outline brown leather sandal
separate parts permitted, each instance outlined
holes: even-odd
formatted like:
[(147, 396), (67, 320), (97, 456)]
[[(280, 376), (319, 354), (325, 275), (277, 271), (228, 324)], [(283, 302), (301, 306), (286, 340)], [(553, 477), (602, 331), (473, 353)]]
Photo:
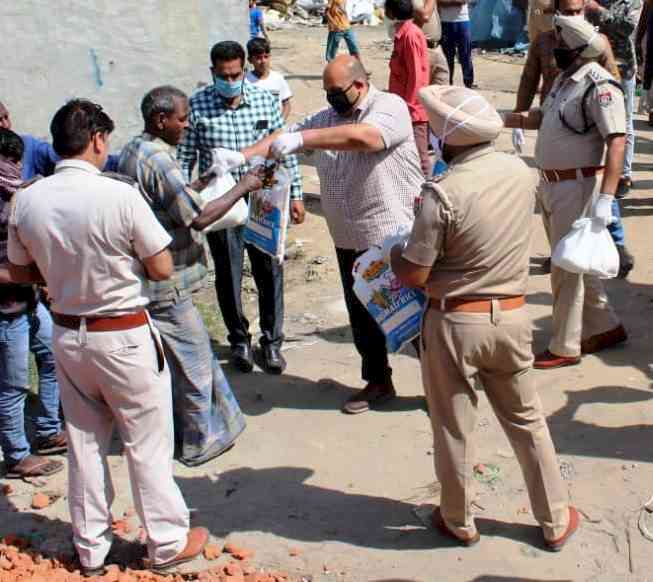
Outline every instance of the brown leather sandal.
[(64, 469), (64, 464), (60, 461), (48, 459), (35, 455), (28, 455), (19, 462), (9, 467), (5, 476), (6, 478), (17, 479), (22, 479), (28, 477), (44, 477), (52, 475)]
[(569, 522), (566, 530), (560, 537), (554, 540), (545, 540), (546, 547), (549, 551), (558, 552), (562, 550), (564, 546), (576, 532), (579, 526), (580, 521), (580, 517), (579, 513), (575, 507), (569, 505)]
[(191, 561), (201, 555), (205, 547), (209, 540), (209, 532), (206, 528), (200, 527), (196, 527), (190, 529), (187, 535), (187, 542), (184, 550), (172, 559), (167, 562), (159, 564), (152, 564), (149, 566), (152, 571), (157, 572), (164, 571), (187, 562)]
[(48, 437), (37, 439), (34, 446), (34, 450), (37, 455), (53, 455), (66, 453), (68, 449), (66, 435), (64, 431)]
[(464, 546), (467, 547), (474, 545), (480, 541), (480, 533), (477, 531), (474, 536), (467, 538), (460, 537), (448, 528), (441, 514), (440, 508), (436, 507), (433, 512), (431, 517), (431, 521), (434, 527), (440, 531), (440, 532), (448, 537), (453, 539)]

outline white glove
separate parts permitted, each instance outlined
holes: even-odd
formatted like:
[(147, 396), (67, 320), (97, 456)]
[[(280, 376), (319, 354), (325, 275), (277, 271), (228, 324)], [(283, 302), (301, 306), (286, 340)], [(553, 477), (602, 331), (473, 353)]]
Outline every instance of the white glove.
[(513, 146), (517, 153), (521, 154), (523, 150), (523, 147), (525, 143), (525, 139), (524, 130), (517, 128), (512, 129), (512, 140)]
[(216, 148), (212, 150), (213, 164), (209, 171), (214, 173), (217, 177), (221, 177), (233, 170), (245, 164), (246, 162), (245, 156), (240, 152), (223, 148)]
[(301, 132), (289, 132), (281, 135), (273, 141), (270, 147), (270, 152), (271, 156), (277, 159), (280, 159), (297, 152), (303, 148), (303, 138)]
[(592, 218), (597, 219), (606, 227), (610, 224), (615, 221), (612, 211), (612, 205), (614, 197), (611, 195), (600, 193), (594, 204)]

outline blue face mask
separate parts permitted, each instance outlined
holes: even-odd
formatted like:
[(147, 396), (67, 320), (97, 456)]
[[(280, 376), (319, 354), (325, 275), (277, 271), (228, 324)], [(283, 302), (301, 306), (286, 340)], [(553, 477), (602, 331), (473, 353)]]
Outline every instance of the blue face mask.
[(236, 81), (228, 81), (217, 76), (214, 76), (214, 86), (219, 95), (226, 99), (231, 99), (241, 95), (244, 79)]

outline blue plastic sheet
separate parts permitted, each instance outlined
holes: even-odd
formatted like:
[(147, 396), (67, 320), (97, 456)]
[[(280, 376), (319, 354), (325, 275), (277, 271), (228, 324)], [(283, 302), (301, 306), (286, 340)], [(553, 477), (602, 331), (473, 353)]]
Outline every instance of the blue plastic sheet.
[(511, 47), (526, 40), (524, 28), (527, 19), (524, 11), (511, 0), (480, 0), (473, 6), (470, 17), (472, 28), (472, 39), (475, 44), (486, 45), (497, 47)]

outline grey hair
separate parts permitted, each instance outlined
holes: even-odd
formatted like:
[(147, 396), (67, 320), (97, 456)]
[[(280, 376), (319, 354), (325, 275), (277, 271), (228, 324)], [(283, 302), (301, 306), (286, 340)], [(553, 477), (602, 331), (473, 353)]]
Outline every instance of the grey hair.
[(141, 113), (146, 124), (151, 121), (154, 116), (162, 113), (166, 115), (172, 114), (175, 110), (175, 98), (186, 100), (188, 97), (184, 92), (170, 85), (167, 85), (154, 88), (146, 94), (141, 103)]

